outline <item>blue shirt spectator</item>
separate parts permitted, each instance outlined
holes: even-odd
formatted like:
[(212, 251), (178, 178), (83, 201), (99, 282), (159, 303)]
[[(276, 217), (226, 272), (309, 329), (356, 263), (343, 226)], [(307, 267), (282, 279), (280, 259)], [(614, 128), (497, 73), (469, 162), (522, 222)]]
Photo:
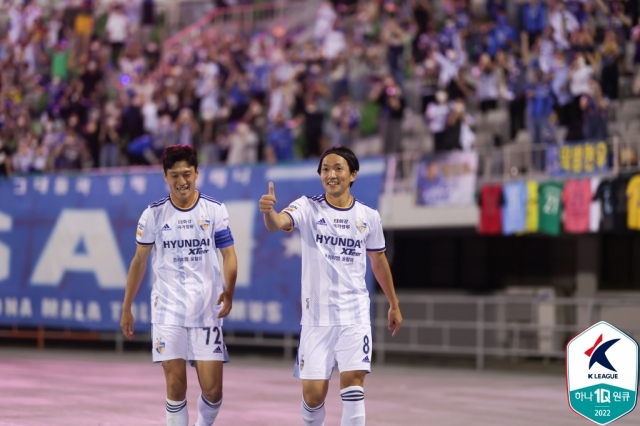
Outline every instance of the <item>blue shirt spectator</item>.
[(282, 116), (278, 116), (274, 125), (269, 128), (266, 137), (266, 149), (267, 147), (266, 157), (267, 161), (272, 164), (294, 160), (294, 138), (291, 130), (284, 122)]
[(508, 52), (511, 51), (510, 46), (511, 43), (517, 42), (516, 33), (514, 29), (509, 24), (504, 16), (499, 16), (496, 25), (490, 33), (489, 40), (488, 52), (492, 58), (494, 58), (498, 50), (504, 50)]
[(528, 114), (533, 117), (549, 117), (553, 108), (553, 99), (550, 84), (543, 82), (539, 82), (531, 85), (526, 89), (529, 96), (528, 103)]
[(541, 34), (546, 25), (547, 7), (546, 5), (538, 0), (533, 0), (522, 7), (522, 16), (523, 28), (531, 37), (538, 34)]

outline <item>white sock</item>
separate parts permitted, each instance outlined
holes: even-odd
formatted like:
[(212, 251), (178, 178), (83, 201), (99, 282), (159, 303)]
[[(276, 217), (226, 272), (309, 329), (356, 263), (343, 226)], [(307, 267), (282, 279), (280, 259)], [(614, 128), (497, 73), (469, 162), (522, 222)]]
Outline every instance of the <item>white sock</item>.
[(305, 426), (324, 426), (325, 413), (324, 402), (317, 407), (310, 408), (303, 399), (301, 409), (303, 419), (305, 422)]
[(222, 398), (216, 403), (212, 403), (205, 399), (203, 395), (201, 394), (197, 404), (198, 412), (198, 418), (195, 426), (209, 426), (213, 425), (220, 410), (222, 402)]
[(187, 402), (186, 399), (182, 401), (173, 401), (167, 398), (166, 403), (166, 414), (167, 426), (188, 426), (189, 421), (188, 418)]
[(341, 390), (341, 395), (343, 402), (343, 411), (342, 415), (341, 426), (364, 426), (366, 417), (365, 411), (364, 394), (363, 386), (351, 386)]

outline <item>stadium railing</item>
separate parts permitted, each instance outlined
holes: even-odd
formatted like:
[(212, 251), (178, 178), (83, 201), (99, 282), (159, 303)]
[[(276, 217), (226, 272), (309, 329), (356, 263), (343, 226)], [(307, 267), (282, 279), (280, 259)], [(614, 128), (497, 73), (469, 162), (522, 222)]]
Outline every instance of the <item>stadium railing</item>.
[[(215, 9), (185, 28), (174, 34), (163, 43), (163, 51), (167, 52), (180, 47), (206, 32), (210, 28), (214, 28), (219, 32), (229, 29), (248, 31), (262, 30), (279, 25), (285, 28), (289, 28), (304, 23), (308, 24), (313, 18), (319, 2), (315, 0), (282, 0), (273, 2), (251, 5), (233, 6), (221, 9)], [(178, 19), (179, 13), (171, 13), (172, 20)], [(170, 27), (175, 28), (179, 23), (171, 21)]]
[[(476, 369), (483, 369), (488, 356), (504, 358), (533, 357), (543, 359), (564, 359), (566, 345), (570, 339), (598, 321), (608, 321), (637, 340), (640, 336), (640, 327), (632, 312), (637, 312), (640, 305), (640, 298), (619, 297), (579, 298), (555, 297), (549, 293), (542, 293), (537, 296), (514, 296), (510, 295), (492, 296), (437, 295), (413, 294), (409, 297), (401, 297), (404, 320), (401, 332), (392, 339), (388, 330), (386, 314), (388, 303), (384, 295), (376, 295), (375, 346), (375, 361), (383, 364), (388, 353), (416, 354), (463, 355), (474, 357)], [(630, 324), (627, 328), (621, 321)]]
[[(603, 144), (606, 148), (604, 160), (607, 166), (592, 171), (586, 170), (583, 165), (578, 169), (572, 169), (573, 164), (568, 164), (569, 168), (564, 174), (552, 174), (543, 166), (536, 166), (536, 160), (546, 164), (548, 147), (553, 147), (574, 149), (578, 146), (582, 146), (582, 142), (556, 144), (550, 145), (542, 144), (515, 143), (499, 147), (487, 147), (476, 150), (478, 157), (477, 182), (479, 186), (490, 183), (505, 183), (510, 181), (529, 180), (572, 179), (588, 176), (612, 177), (621, 174), (640, 173), (640, 139), (615, 135), (601, 142), (589, 141), (593, 144)], [(387, 194), (411, 192), (415, 189), (417, 168), (421, 161), (434, 154), (427, 154), (417, 151), (407, 151), (388, 156), (384, 190)], [(590, 160), (602, 162), (603, 158), (590, 157)], [(592, 155), (600, 155), (593, 151)]]

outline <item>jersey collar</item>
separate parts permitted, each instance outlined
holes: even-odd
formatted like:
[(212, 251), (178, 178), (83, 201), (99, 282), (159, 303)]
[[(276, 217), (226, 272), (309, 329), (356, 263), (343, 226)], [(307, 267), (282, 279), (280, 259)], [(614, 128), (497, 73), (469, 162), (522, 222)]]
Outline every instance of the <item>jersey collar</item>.
[(181, 208), (177, 206), (174, 204), (172, 199), (170, 195), (169, 197), (169, 201), (170, 200), (172, 206), (177, 210), (183, 212), (187, 212), (193, 210), (197, 205), (200, 199), (201, 195), (199, 191), (197, 191), (198, 193), (198, 195), (194, 203), (190, 207), (186, 208)]

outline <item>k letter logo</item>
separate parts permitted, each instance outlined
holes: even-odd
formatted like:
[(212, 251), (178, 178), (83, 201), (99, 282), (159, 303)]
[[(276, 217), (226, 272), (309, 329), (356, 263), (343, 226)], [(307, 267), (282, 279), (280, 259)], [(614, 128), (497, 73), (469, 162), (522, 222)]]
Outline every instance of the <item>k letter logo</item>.
[(599, 322), (573, 338), (567, 345), (566, 362), (568, 402), (572, 410), (591, 421), (600, 425), (607, 425), (632, 411), (636, 405), (638, 382), (638, 345), (634, 339), (610, 324), (603, 322)]

